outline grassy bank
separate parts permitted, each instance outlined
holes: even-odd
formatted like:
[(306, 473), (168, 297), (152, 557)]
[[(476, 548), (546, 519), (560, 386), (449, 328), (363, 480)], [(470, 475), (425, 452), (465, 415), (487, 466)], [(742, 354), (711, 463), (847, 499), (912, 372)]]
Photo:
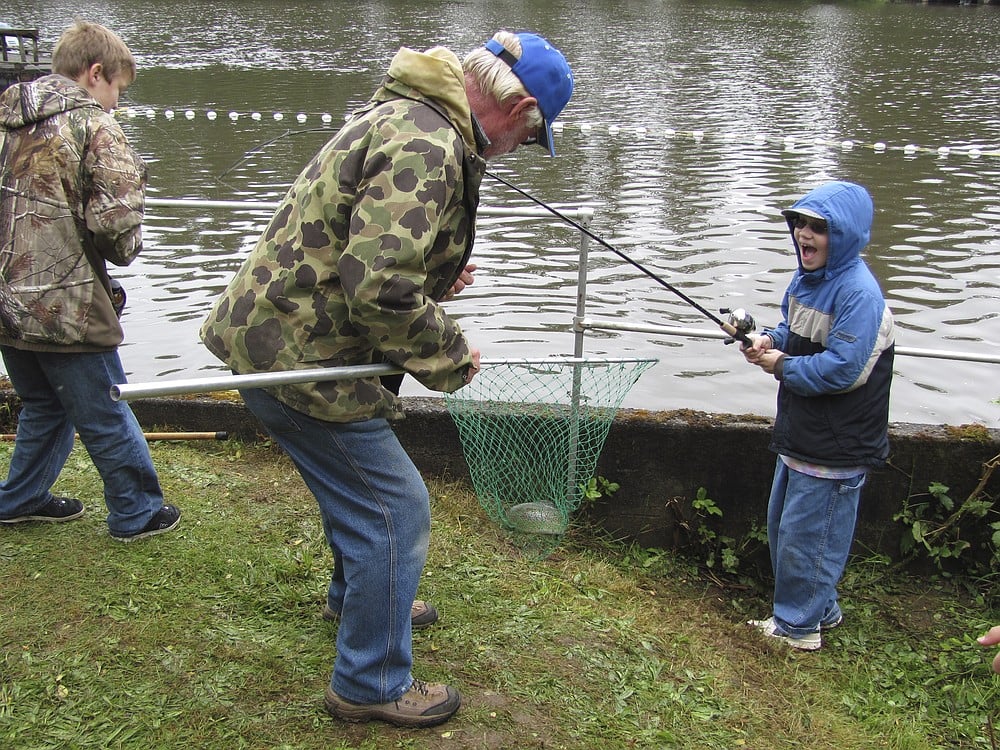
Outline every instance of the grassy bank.
[[(466, 699), (456, 719), (434, 729), (405, 731), (382, 724), (344, 724), (324, 714), (322, 696), (332, 663), (335, 627), (319, 617), (331, 563), (313, 500), (285, 458), (265, 445), (155, 443), (153, 449), (166, 494), (185, 512), (179, 531), (126, 546), (106, 536), (98, 477), (84, 452), (77, 448), (56, 489), (85, 500), (89, 512), (82, 520), (60, 525), (29, 524), (0, 528), (0, 748), (32, 748), (360, 748), (603, 748), (991, 748), (987, 719), (1000, 722), (1000, 680), (988, 670), (992, 655), (973, 639), (1000, 618), (972, 586), (900, 577), (879, 559), (853, 560), (844, 587), (845, 625), (826, 636), (827, 647), (816, 653), (791, 652), (763, 642), (741, 623), (767, 613), (767, 584), (722, 588), (670, 554), (596, 541), (578, 530), (545, 561), (524, 558), (486, 517), (467, 487), (444, 480), (431, 481), (434, 525), (431, 552), (420, 594), (439, 606), (441, 624), (415, 634), (416, 677), (451, 681)], [(2, 467), (12, 446), (2, 444)]]

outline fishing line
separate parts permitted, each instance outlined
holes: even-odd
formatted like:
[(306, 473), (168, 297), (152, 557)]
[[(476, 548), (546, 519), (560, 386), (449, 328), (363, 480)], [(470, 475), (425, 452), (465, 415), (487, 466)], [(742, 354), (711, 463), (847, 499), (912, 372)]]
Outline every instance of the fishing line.
[[(172, 136), (168, 130), (160, 126), (151, 118), (147, 117), (142, 120), (142, 124), (155, 130), (176, 146), (181, 152), (191, 156), (196, 154), (197, 150), (189, 144), (182, 143)], [(216, 181), (235, 192), (239, 192), (238, 188), (227, 182), (223, 178), (228, 172), (254, 152), (255, 148), (248, 152), (235, 164), (226, 172), (219, 176), (215, 177)], [(126, 96), (119, 109), (139, 109), (147, 106), (138, 102), (133, 98)]]
[(676, 295), (716, 324), (735, 339), (748, 346), (752, 346), (752, 342), (746, 334), (731, 323), (727, 323), (658, 275), (621, 251), (580, 223), (493, 172), (485, 171), (486, 175), (508, 187), (546, 210), (617, 255), (622, 259), (662, 286)]
[(269, 145), (270, 145), (281, 139), (291, 136), (314, 132), (330, 132), (334, 130), (329, 127), (321, 127), (317, 128), (312, 128), (296, 130), (288, 130), (281, 134), (264, 142), (258, 144), (247, 151), (234, 163), (216, 178), (221, 181), (228, 174), (254, 154), (259, 152)]

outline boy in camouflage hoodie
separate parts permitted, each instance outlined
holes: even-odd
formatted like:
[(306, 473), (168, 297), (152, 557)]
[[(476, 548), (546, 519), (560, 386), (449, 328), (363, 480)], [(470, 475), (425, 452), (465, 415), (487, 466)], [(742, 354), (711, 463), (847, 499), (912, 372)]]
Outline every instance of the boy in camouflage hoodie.
[(127, 542), (167, 531), (177, 526), (180, 512), (165, 503), (145, 438), (128, 405), (110, 399), (110, 386), (126, 381), (117, 349), (123, 338), (113, 286), (105, 264), (128, 265), (140, 253), (146, 169), (110, 113), (137, 72), (134, 57), (119, 37), (99, 24), (79, 21), (64, 32), (52, 53), (53, 74), (28, 83), (15, 84), (0, 94), (0, 349), (8, 375), (22, 403), (7, 480), (0, 485), (0, 522), (9, 524), (27, 521), (68, 521), (82, 516), (85, 507), (79, 500), (53, 496), (50, 491), (78, 435), (103, 478), (108, 528), (113, 539)]
[[(389, 362), (431, 389), (451, 392), (473, 379), (480, 355), (439, 303), (471, 281), (469, 260), (485, 160), (535, 141), (551, 149), (551, 123), (572, 95), (572, 74), (562, 54), (535, 34), (500, 32), (463, 62), (441, 46), (422, 52), (402, 48), (394, 57), (381, 88), (320, 151), (296, 179), (258, 243), (214, 307), (201, 330), (205, 345), (238, 374)], [(460, 707), (459, 693), (449, 686), (413, 680), (411, 628), (437, 619), (432, 607), (414, 599), (427, 553), (430, 528), (429, 496), (421, 477), (388, 424), (404, 415), (391, 386), (377, 377), (242, 390), (243, 399), (294, 462), (317, 500), (335, 563), (324, 616), (338, 622), (337, 655), (325, 702), (331, 714), (350, 721), (382, 720), (404, 726), (430, 726), (447, 720)]]

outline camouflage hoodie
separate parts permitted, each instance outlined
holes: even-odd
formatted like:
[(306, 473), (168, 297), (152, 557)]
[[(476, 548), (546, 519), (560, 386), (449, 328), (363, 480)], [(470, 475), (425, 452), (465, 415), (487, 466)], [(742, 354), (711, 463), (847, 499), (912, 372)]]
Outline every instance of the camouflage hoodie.
[[(472, 247), (479, 187), (484, 171), (458, 57), (441, 47), (422, 52), (402, 48), (393, 58), (386, 79), (369, 102), (319, 151), (294, 182), (262, 236), (215, 305), (201, 329), (202, 341), (237, 373), (279, 371), (388, 362), (399, 366), (429, 389), (449, 392), (461, 387), (471, 350), (458, 324), (438, 305), (465, 265)], [(375, 378), (279, 386), (269, 391), (290, 407), (326, 421), (347, 422), (377, 417), (402, 418), (401, 402)]]
[(0, 94), (0, 344), (38, 351), (80, 352), (113, 350), (123, 340), (123, 332), (112, 305), (106, 262), (127, 266), (141, 250), (141, 224), (143, 217), (146, 168), (141, 158), (134, 152), (117, 122), (85, 89), (62, 75), (49, 75), (32, 82), (13, 85)]

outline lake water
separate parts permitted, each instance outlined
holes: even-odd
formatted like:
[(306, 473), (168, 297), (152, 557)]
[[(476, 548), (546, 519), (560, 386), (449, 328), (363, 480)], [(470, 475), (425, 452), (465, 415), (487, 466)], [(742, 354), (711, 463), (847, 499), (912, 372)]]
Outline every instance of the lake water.
[[(151, 168), (150, 197), (274, 201), (347, 112), (368, 98), (397, 48), (445, 44), (462, 56), (500, 28), (530, 28), (547, 36), (563, 50), (575, 71), (578, 89), (562, 117), (555, 160), (528, 148), (490, 164), (492, 170), (554, 207), (593, 206), (593, 232), (709, 309), (745, 307), (762, 326), (776, 323), (780, 298), (796, 261), (779, 210), (825, 179), (847, 179), (867, 185), (876, 202), (876, 220), (868, 257), (897, 319), (900, 347), (1000, 354), (997, 301), (1000, 279), (1000, 7), (875, 3), (557, 0), (540, 4), (500, 0), (321, 2), (150, 0), (83, 2), (22, 0), (0, 12), (0, 22), (41, 29), (47, 50), (76, 14), (119, 30), (137, 56), (141, 73), (122, 103), (121, 122)], [(117, 275), (129, 292), (122, 357), (132, 383), (222, 374), (221, 366), (199, 343), (196, 332), (205, 314), (270, 217), (267, 211), (150, 207), (145, 252)], [(541, 220), (481, 219), (477, 282), (449, 308), (489, 360), (572, 353), (578, 234), (554, 217)], [(627, 407), (773, 415), (776, 383), (720, 341), (632, 332), (600, 332), (587, 336), (586, 355), (660, 358), (626, 397)], [(1000, 426), (1000, 364), (899, 356), (890, 415), (893, 421)], [(717, 328), (715, 324), (614, 254), (591, 243), (587, 316), (642, 325)], [(483, 188), (483, 206), (529, 206), (527, 200), (488, 178)], [(408, 382), (405, 395), (428, 393)]]

